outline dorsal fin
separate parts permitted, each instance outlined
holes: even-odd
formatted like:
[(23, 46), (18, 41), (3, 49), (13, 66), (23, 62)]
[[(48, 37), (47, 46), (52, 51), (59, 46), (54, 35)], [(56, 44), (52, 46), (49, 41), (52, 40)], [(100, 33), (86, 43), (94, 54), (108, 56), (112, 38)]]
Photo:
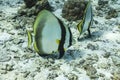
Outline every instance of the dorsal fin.
[(83, 19), (83, 24), (85, 22), (87, 10), (89, 6), (91, 1), (89, 0), (89, 2), (88, 2), (84, 11), (82, 21)]
[(85, 17), (87, 10), (91, 2), (90, 0), (89, 0), (84, 11), (84, 17)]

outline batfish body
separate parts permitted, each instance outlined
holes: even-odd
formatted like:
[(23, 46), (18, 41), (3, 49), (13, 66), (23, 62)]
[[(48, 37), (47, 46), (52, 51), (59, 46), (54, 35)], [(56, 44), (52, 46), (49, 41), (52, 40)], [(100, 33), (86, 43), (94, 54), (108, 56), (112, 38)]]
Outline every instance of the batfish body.
[[(69, 28), (65, 26), (64, 25), (61, 20), (57, 18), (54, 14), (46, 10), (42, 10), (38, 15), (35, 21), (33, 26), (34, 38), (34, 48), (36, 51), (37, 52), (41, 55), (52, 54), (56, 52), (59, 52), (60, 53), (59, 58), (61, 58), (64, 54), (65, 50), (71, 45), (72, 41), (72, 37), (71, 32)], [(29, 35), (28, 40), (29, 40), (28, 42), (29, 46), (32, 40), (30, 39), (32, 39), (29, 32), (28, 33), (28, 37)]]
[(78, 29), (80, 33), (81, 34), (87, 30), (89, 34), (90, 37), (91, 35), (90, 31), (90, 27), (92, 24), (93, 19), (92, 6), (90, 1), (89, 1), (85, 10), (84, 13), (83, 19), (81, 21), (77, 26)]

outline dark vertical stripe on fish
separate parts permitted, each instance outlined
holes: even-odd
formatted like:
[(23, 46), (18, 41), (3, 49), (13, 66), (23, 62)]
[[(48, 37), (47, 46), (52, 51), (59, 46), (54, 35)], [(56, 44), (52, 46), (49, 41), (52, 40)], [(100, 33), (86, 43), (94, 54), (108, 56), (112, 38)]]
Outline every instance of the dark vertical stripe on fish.
[(68, 46), (69, 48), (72, 44), (72, 34), (70, 28), (68, 28), (70, 36), (69, 41), (69, 46)]
[(60, 43), (58, 48), (59, 54), (60, 52), (59, 59), (63, 57), (65, 50), (64, 52), (64, 47), (65, 41), (66, 31), (65, 27), (62, 22), (63, 21), (61, 21), (57, 18), (61, 28), (61, 38)]

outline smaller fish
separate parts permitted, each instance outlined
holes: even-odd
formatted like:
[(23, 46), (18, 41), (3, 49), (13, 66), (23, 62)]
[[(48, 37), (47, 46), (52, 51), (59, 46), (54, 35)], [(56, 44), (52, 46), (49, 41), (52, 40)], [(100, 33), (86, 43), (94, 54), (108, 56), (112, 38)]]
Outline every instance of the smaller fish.
[(38, 15), (36, 18), (36, 19), (33, 26), (33, 32), (34, 36), (32, 36), (30, 31), (27, 31), (28, 37), (28, 46), (29, 48), (32, 43), (33, 42), (34, 42), (34, 46), (33, 44), (35, 50), (38, 54), (42, 56), (43, 54), (43, 56), (50, 55), (54, 53), (59, 52), (59, 58), (62, 58), (64, 54), (66, 49), (71, 46), (72, 42), (72, 35), (70, 29), (63, 24), (61, 20), (57, 18), (54, 14), (47, 10), (42, 10)]
[(91, 37), (90, 26), (92, 25), (93, 19), (92, 6), (90, 0), (89, 1), (85, 10), (84, 13), (83, 19), (79, 22), (81, 23), (78, 23), (77, 27), (79, 32), (80, 32), (80, 35), (87, 30), (89, 34), (89, 37)]

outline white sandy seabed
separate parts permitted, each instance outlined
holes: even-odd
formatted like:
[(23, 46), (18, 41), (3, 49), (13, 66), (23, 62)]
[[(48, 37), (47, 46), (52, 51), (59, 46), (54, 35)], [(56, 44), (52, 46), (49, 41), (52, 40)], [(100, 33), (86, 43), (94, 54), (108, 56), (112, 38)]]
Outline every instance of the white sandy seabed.
[[(118, 16), (117, 18), (105, 19), (105, 14), (101, 17), (97, 15), (97, 11), (95, 7), (98, 6), (97, 2), (99, 1), (97, 0), (92, 0), (94, 19), (94, 22), (91, 28), (92, 36), (92, 38), (89, 38), (85, 37), (87, 34), (82, 35), (80, 40), (78, 41), (77, 42), (77, 37), (79, 37), (79, 34), (76, 28), (76, 24), (75, 23), (71, 24), (71, 30), (74, 38), (76, 42), (68, 49), (65, 55), (62, 59), (56, 59), (46, 58), (38, 56), (38, 54), (31, 50), (27, 50), (27, 35), (26, 33), (22, 28), (16, 29), (15, 26), (19, 26), (23, 23), (19, 21), (19, 19), (14, 19), (14, 17), (17, 13), (17, 12), (24, 3), (22, 2), (24, 1), (16, 0), (0, 0), (0, 80), (120, 80), (120, 9), (120, 1), (118, 0), (113, 0), (117, 2), (110, 3), (109, 2), (110, 6), (118, 10)], [(51, 0), (51, 4), (55, 7), (57, 8), (55, 12), (53, 12), (67, 24), (66, 20), (65, 20), (60, 16), (61, 12), (61, 8), (59, 7), (65, 3), (60, 1), (65, 1), (63, 0), (58, 0), (60, 3), (55, 3), (57, 0), (53, 1)], [(27, 26), (29, 24), (25, 24), (23, 27)], [(17, 20), (20, 24), (16, 24)], [(104, 11), (102, 12), (103, 11), (100, 12), (104, 13)]]

